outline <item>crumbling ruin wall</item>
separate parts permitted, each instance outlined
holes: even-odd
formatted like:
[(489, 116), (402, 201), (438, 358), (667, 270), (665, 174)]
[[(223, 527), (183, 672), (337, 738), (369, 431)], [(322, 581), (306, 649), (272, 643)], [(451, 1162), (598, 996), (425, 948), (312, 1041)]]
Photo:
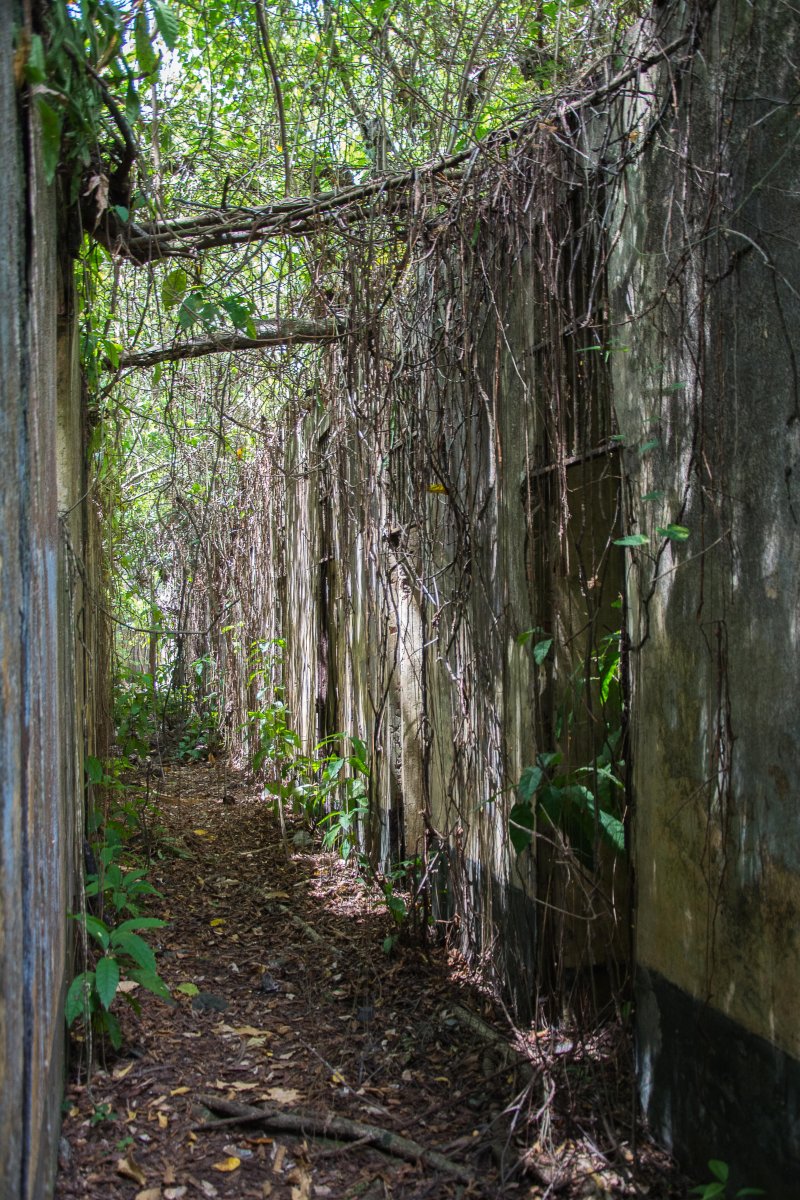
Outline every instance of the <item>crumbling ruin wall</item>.
[(64, 1022), (62, 1010), (69, 946), (67, 911), (73, 903), (80, 852), (84, 745), (94, 724), (92, 672), (103, 670), (97, 614), (85, 585), (99, 569), (88, 548), (97, 543), (94, 518), (85, 501), (84, 436), (77, 366), (70, 266), (59, 254), (56, 189), (43, 180), (35, 121), (16, 88), (13, 71), (14, 4), (0, 11), (0, 221), (3, 237), (0, 255), (0, 376), (2, 384), (0, 559), (0, 657), (3, 683), (0, 701), (3, 752), (0, 815), (3, 832), (0, 854), (0, 1198), (35, 1200), (49, 1192), (55, 1171), (63, 1075)]

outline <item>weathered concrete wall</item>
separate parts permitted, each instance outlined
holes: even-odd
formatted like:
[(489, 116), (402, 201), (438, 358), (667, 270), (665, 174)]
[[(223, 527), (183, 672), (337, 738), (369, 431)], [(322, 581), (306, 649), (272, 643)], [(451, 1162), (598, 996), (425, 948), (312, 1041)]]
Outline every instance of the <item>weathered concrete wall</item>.
[[(533, 848), (517, 856), (508, 837), (508, 818), (521, 772), (539, 752), (560, 749), (571, 767), (587, 764), (597, 747), (578, 693), (589, 646), (620, 625), (609, 605), (621, 586), (621, 554), (608, 552), (616, 527), (617, 471), (602, 357), (587, 355), (585, 363), (564, 349), (558, 291), (584, 251), (566, 250), (546, 283), (541, 276), (550, 245), (530, 216), (495, 230), (491, 210), (478, 209), (453, 230), (456, 246), (437, 247), (401, 302), (406, 339), (390, 328), (382, 348), (356, 343), (331, 360), (330, 384), (319, 408), (290, 431), (285, 471), (287, 699), (305, 744), (336, 731), (359, 735), (371, 745), (376, 822), (365, 840), (383, 861), (421, 858), (438, 881), (437, 911), (465, 951), (482, 958), (524, 1014), (542, 1003), (563, 1003), (581, 968), (627, 955), (625, 890), (611, 868), (602, 882), (572, 859), (568, 873), (559, 866), (560, 843), (545, 827)], [(571, 194), (552, 177), (555, 232), (569, 244), (572, 216)], [(503, 204), (520, 212), (532, 182), (524, 166), (508, 182)], [(547, 636), (554, 640), (547, 663), (535, 664), (532, 645)], [(398, 355), (406, 362), (402, 374), (392, 369)], [(540, 629), (525, 646), (519, 636)], [(560, 729), (556, 709), (567, 705)]]
[[(515, 782), (537, 752), (560, 748), (573, 768), (592, 757), (599, 715), (572, 703), (572, 724), (562, 721), (588, 648), (615, 628), (614, 594), (624, 592), (632, 723), (628, 793), (635, 809), (637, 1016), (641, 1093), (655, 1132), (700, 1176), (713, 1156), (730, 1162), (735, 1181), (788, 1197), (800, 1176), (800, 846), (796, 813), (800, 414), (796, 329), (800, 326), (800, 160), (795, 109), (799, 24), (792, 8), (737, 3), (665, 7), (641, 36), (651, 62), (672, 42), (670, 62), (626, 77), (617, 94), (562, 113), (556, 152), (546, 125), (488, 172), (475, 208), (464, 189), (440, 245), (437, 222), (416, 231), (419, 277), (395, 302), (395, 321), (333, 359), (321, 410), (290, 431), (286, 502), (288, 695), (307, 740), (340, 728), (372, 743), (380, 852), (439, 859), (439, 913), (454, 920), (461, 945), (492, 968), (523, 1013), (583, 966), (624, 959), (626, 882), (608, 862), (601, 880), (560, 875), (546, 836), (517, 859), (509, 848), (508, 813)], [(553, 650), (539, 669), (515, 639), (532, 627), (553, 638)], [(581, 891), (602, 899), (582, 925), (549, 914), (581, 910)], [(633, 533), (645, 541), (621, 553), (612, 540)]]
[[(68, 948), (67, 913), (72, 898), (81, 827), (82, 761), (87, 681), (75, 668), (77, 645), (96, 648), (92, 618), (79, 620), (67, 594), (69, 567), (59, 519), (60, 509), (72, 508), (67, 522), (75, 555), (83, 555), (89, 527), (81, 506), (84, 490), (80, 395), (75, 367), (70, 275), (58, 257), (56, 190), (45, 185), (27, 103), (16, 90), (12, 71), (15, 4), (0, 9), (0, 224), (0, 387), (0, 477), (2, 484), (0, 523), (0, 628), (2, 763), (0, 866), (0, 1196), (5, 1200), (37, 1200), (49, 1193), (54, 1173), (62, 1088), (64, 1031), (61, 1009)], [(83, 606), (80, 588), (73, 592), (78, 609)]]
[[(625, 443), (626, 531), (648, 534), (650, 544), (629, 552), (628, 585), (633, 691), (639, 1062), (642, 1096), (656, 1132), (700, 1175), (711, 1156), (731, 1163), (737, 1184), (762, 1186), (772, 1198), (795, 1196), (800, 1174), (800, 827), (798, 819), (798, 649), (800, 605), (800, 398), (797, 357), (800, 322), (800, 153), (796, 107), (800, 22), (790, 7), (734, 2), (700, 15), (702, 39), (688, 75), (652, 74), (658, 100), (673, 87), (675, 100), (645, 156), (628, 173), (615, 218), (622, 237), (612, 262), (612, 317), (630, 351), (613, 357), (615, 406)], [(686, 542), (669, 542), (654, 532), (672, 521), (689, 528)]]

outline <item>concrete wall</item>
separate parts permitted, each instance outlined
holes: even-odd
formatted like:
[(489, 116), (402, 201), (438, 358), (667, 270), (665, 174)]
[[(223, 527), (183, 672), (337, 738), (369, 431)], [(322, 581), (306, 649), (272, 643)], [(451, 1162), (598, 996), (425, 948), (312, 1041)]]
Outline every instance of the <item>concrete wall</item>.
[[(655, 1133), (701, 1178), (712, 1156), (730, 1162), (733, 1182), (789, 1197), (800, 1177), (800, 825), (797, 821), (800, 401), (796, 330), (800, 327), (800, 171), (795, 87), (800, 25), (793, 8), (736, 3), (663, 7), (639, 35), (649, 47), (684, 36), (670, 60), (628, 81), (612, 104), (597, 104), (550, 140), (547, 124), (462, 191), (451, 224), (415, 230), (419, 274), (394, 296), (395, 318), (359, 341), (333, 356), (320, 408), (287, 430), (287, 681), (290, 704), (306, 738), (341, 728), (371, 741), (379, 825), (370, 843), (380, 851), (437, 860), (438, 910), (461, 946), (493, 972), (523, 1015), (566, 989), (585, 967), (625, 962), (626, 878), (620, 861), (565, 873), (546, 836), (518, 859), (510, 849), (507, 820), (515, 782), (538, 751), (561, 748), (572, 767), (591, 757), (596, 717), (568, 699), (588, 647), (616, 626), (612, 598), (624, 592), (630, 692), (628, 808), (636, 881), (636, 1012), (641, 1096)], [(552, 653), (538, 670), (516, 636), (536, 626), (555, 641)], [(635, 532), (647, 543), (622, 551), (608, 543)], [(577, 718), (567, 734), (558, 722), (566, 702)], [(672, 525), (689, 530), (675, 540), (656, 531)]]
[[(581, 361), (563, 348), (562, 313), (552, 296), (579, 267), (585, 251), (573, 247), (547, 281), (542, 277), (550, 244), (530, 217), (497, 228), (481, 199), (448, 243), (434, 249), (399, 301), (402, 334), (388, 326), (383, 345), (356, 343), (331, 356), (328, 388), (315, 409), (288, 432), (285, 477), (287, 700), (306, 745), (335, 730), (360, 736), (372, 746), (374, 821), (364, 841), (382, 862), (420, 857), (437, 881), (435, 909), (463, 950), (482, 959), (524, 1015), (543, 1005), (561, 1010), (583, 968), (626, 960), (626, 874), (621, 860), (599, 875), (584, 871), (550, 829), (542, 828), (536, 845), (518, 856), (508, 838), (508, 820), (520, 774), (539, 752), (560, 749), (572, 768), (589, 762), (596, 747), (579, 680), (589, 647), (621, 622), (609, 604), (620, 593), (622, 554), (608, 547), (616, 531), (617, 457), (608, 440), (610, 414), (604, 361), (594, 354)], [(504, 200), (519, 211), (541, 165), (522, 155)], [(553, 228), (569, 243), (574, 215), (570, 189), (554, 183)], [(536, 666), (531, 647), (548, 635), (554, 642), (547, 664)], [(534, 628), (542, 629), (524, 646), (518, 636)], [(398, 355), (406, 361), (403, 373), (392, 369)]]
[[(64, 1032), (61, 1008), (68, 949), (67, 910), (71, 907), (81, 829), (82, 761), (88, 680), (76, 666), (83, 637), (88, 650), (96, 649), (94, 619), (86, 611), (80, 583), (68, 590), (78, 562), (85, 577), (89, 517), (84, 509), (83, 432), (74, 347), (70, 268), (59, 259), (55, 189), (46, 187), (26, 101), (16, 89), (12, 71), (15, 5), (0, 9), (0, 267), (0, 477), (2, 484), (0, 523), (0, 628), (2, 763), (0, 787), (0, 1198), (14, 1200), (47, 1196), (54, 1174), (62, 1089)], [(65, 530), (69, 531), (73, 556), (66, 553)], [(60, 511), (72, 508), (62, 527)]]
[[(611, 265), (612, 319), (630, 351), (613, 357), (615, 408), (625, 443), (625, 532), (645, 532), (649, 545), (628, 552), (634, 765), (639, 1065), (642, 1096), (655, 1130), (702, 1178), (710, 1156), (730, 1162), (737, 1185), (762, 1186), (774, 1200), (796, 1194), (800, 1173), (800, 826), (798, 818), (800, 577), (800, 399), (797, 352), (800, 323), (800, 155), (796, 106), (800, 23), (793, 8), (737, 3), (720, 4), (702, 19), (700, 47), (688, 74), (655, 71), (640, 91), (677, 97), (645, 156), (627, 172), (626, 193), (617, 195), (616, 224), (621, 237)], [(653, 531), (673, 521), (691, 530), (685, 542), (668, 542)], [(640, 100), (637, 113), (646, 125), (649, 108)]]

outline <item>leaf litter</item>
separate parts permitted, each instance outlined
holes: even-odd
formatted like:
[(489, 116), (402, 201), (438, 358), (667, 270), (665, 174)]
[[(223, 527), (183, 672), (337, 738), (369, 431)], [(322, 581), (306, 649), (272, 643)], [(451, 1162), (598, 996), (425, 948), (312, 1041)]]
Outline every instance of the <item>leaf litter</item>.
[[(214, 772), (199, 764), (171, 771), (164, 780), (160, 817), (166, 841), (188, 852), (155, 860), (150, 877), (164, 896), (151, 909), (170, 923), (158, 933), (158, 969), (172, 991), (174, 1008), (139, 992), (140, 1018), (122, 1006), (123, 1048), (118, 1057), (96, 1064), (88, 1081), (81, 1067), (85, 1046), (73, 1038), (73, 1072), (65, 1103), (55, 1200), (176, 1200), (194, 1196), (289, 1200), (467, 1200), (474, 1197), (678, 1197), (686, 1194), (686, 1181), (631, 1117), (631, 1038), (617, 1021), (592, 1032), (511, 1029), (500, 1004), (452, 948), (396, 946), (389, 957), (380, 948), (393, 929), (391, 917), (339, 858), (304, 842), (287, 855), (273, 810), (241, 776), (236, 806), (223, 805)], [(225, 1002), (197, 1008), (198, 994)]]

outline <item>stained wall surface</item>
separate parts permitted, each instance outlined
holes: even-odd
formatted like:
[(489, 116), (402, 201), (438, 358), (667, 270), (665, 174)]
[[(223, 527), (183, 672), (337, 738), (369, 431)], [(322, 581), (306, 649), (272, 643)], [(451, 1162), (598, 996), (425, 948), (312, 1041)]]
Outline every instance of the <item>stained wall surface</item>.
[[(15, 5), (0, 8), (0, 212), (0, 381), (2, 404), (0, 412), (0, 630), (2, 762), (0, 774), (0, 1194), (3, 1200), (37, 1200), (49, 1193), (54, 1175), (62, 1089), (64, 1031), (61, 1010), (68, 950), (67, 911), (71, 904), (79, 840), (87, 682), (77, 664), (80, 644), (77, 612), (83, 608), (82, 587), (67, 587), (87, 539), (87, 516), (81, 505), (84, 492), (83, 445), (68, 274), (63, 273), (58, 251), (55, 191), (42, 178), (36, 134), (12, 74)], [(81, 633), (93, 647), (92, 623), (84, 621)], [(67, 554), (67, 531), (74, 557)]]
[[(800, 611), (800, 400), (797, 353), (800, 324), (800, 168), (796, 108), (800, 21), (789, 7), (730, 3), (702, 15), (700, 51), (687, 72), (652, 73), (640, 91), (673, 89), (677, 100), (645, 155), (627, 173), (626, 205), (617, 209), (619, 241), (611, 265), (612, 319), (629, 350), (613, 357), (615, 407), (624, 441), (626, 533), (645, 533), (648, 544), (628, 551), (637, 889), (638, 1049), (641, 1093), (655, 1130), (699, 1175), (713, 1156), (731, 1164), (736, 1185), (761, 1186), (773, 1198), (794, 1195), (800, 1176), (800, 838), (797, 797), (800, 691), (797, 663)], [(686, 541), (675, 541), (656, 532), (674, 523), (686, 527)]]
[[(475, 203), (463, 190), (442, 236), (437, 225), (417, 231), (418, 275), (395, 293), (393, 321), (360, 325), (369, 335), (333, 352), (318, 407), (286, 428), (285, 480), (287, 695), (306, 743), (336, 731), (364, 736), (372, 748), (374, 817), (364, 841), (380, 858), (420, 856), (436, 882), (434, 909), (464, 950), (482, 961), (526, 1017), (579, 984), (582, 972), (606, 970), (625, 995), (629, 857), (635, 869), (635, 1003), (640, 1093), (654, 1132), (701, 1178), (711, 1157), (730, 1163), (734, 1186), (759, 1186), (775, 1197), (791, 1196), (800, 1172), (800, 897), (797, 811), (800, 403), (796, 334), (800, 324), (800, 165), (795, 97), (799, 23), (791, 7), (736, 4), (664, 6), (638, 31), (652, 64), (563, 126), (558, 140), (546, 124), (475, 181)], [(575, 703), (591, 689), (591, 649), (621, 628), (628, 686), (624, 727), (626, 853), (563, 877), (547, 829), (518, 857), (509, 843), (509, 815), (521, 771), (540, 753), (559, 749), (573, 771), (591, 763), (600, 714)], [(553, 645), (538, 664), (518, 638), (527, 631)]]
[[(627, 909), (624, 856), (606, 864), (601, 878), (572, 859), (568, 872), (556, 864), (561, 846), (553, 829), (518, 855), (509, 839), (509, 820), (521, 774), (541, 752), (561, 752), (568, 768), (586, 768), (598, 747), (585, 707), (584, 676), (591, 646), (618, 630), (622, 553), (611, 546), (617, 519), (618, 468), (602, 357), (562, 352), (562, 336), (547, 288), (559, 289), (584, 252), (571, 244), (570, 191), (553, 181), (553, 223), (569, 247), (546, 285), (540, 279), (550, 245), (522, 209), (532, 179), (521, 169), (508, 179), (506, 201), (514, 216), (503, 234), (493, 228), (490, 211), (469, 212), (454, 237), (461, 248), (433, 247), (432, 266), (414, 277), (402, 299), (400, 329), (386, 328), (382, 348), (356, 342), (330, 354), (329, 386), (316, 409), (287, 430), (285, 467), (287, 701), (306, 746), (336, 732), (364, 738), (371, 751), (373, 817), (364, 844), (382, 864), (419, 858), (434, 887), (434, 912), (468, 954), (481, 957), (524, 1015), (567, 995), (583, 969), (625, 970)], [(538, 663), (533, 648), (548, 641), (552, 647)], [(542, 352), (551, 332), (553, 352)]]

